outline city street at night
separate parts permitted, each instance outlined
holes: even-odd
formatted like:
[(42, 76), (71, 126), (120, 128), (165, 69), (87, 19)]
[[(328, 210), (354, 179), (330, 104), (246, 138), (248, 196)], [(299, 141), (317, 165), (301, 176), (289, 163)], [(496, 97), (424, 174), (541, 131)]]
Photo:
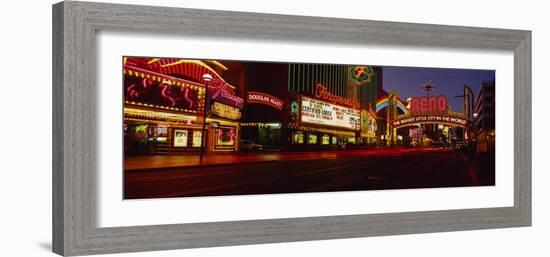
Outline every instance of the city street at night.
[(242, 158), (243, 162), (222, 163), (229, 157), (208, 156), (215, 161), (205, 165), (189, 165), (185, 167), (176, 167), (170, 155), (165, 159), (170, 167), (161, 168), (162, 159), (157, 158), (155, 167), (150, 169), (125, 170), (124, 187), (125, 199), (156, 198), (191, 196), (205, 196), (311, 192), (421, 188), (472, 186), (494, 185), (494, 175), (493, 171), (494, 159), (488, 155), (466, 155), (459, 151), (444, 149), (384, 148), (376, 149), (317, 152), (257, 154), (247, 154), (231, 155), (230, 160)]
[(124, 117), (123, 126), (124, 150), (124, 199), (142, 199), (199, 196), (211, 196), (400, 189), (488, 186), (495, 185), (495, 70), (483, 70), (338, 64), (268, 62), (126, 56), (123, 60)]

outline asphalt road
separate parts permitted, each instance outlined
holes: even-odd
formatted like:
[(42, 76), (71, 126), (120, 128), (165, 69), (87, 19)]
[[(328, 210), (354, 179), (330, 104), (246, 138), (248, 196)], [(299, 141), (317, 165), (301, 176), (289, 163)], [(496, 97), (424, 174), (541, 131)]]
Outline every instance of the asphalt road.
[(447, 150), (435, 150), (431, 151), (413, 151), (394, 154), (390, 151), (386, 154), (374, 156), (351, 156), (313, 160), (294, 160), (212, 166), (206, 167), (157, 169), (149, 171), (135, 171), (125, 172), (124, 181), (124, 189), (125, 199), (157, 198), (191, 196), (208, 196), (258, 194), (316, 192), (393, 189), (474, 186), (494, 185), (494, 169), (480, 168), (479, 161), (467, 157), (460, 152)]

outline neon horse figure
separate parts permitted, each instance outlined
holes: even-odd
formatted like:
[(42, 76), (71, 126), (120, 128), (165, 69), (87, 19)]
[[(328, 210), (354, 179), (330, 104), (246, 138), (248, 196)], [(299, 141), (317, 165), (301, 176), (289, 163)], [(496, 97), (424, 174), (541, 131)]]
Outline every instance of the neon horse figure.
[(170, 106), (176, 106), (177, 101), (175, 96), (173, 96), (172, 90), (171, 83), (166, 81), (164, 81), (160, 84), (161, 90), (161, 95), (170, 102)]
[(183, 103), (183, 102), (187, 103), (187, 108), (192, 109), (195, 107), (196, 103), (191, 98), (191, 90), (188, 88), (181, 87), (179, 91), (174, 91), (170, 82), (164, 82), (160, 83), (161, 91), (161, 95), (170, 102), (170, 106), (174, 107), (175, 106), (179, 103)]
[(127, 88), (127, 94), (130, 99), (134, 99), (138, 98), (151, 90), (151, 82), (148, 78), (144, 78), (141, 83), (134, 83)]
[(183, 88), (182, 86), (181, 90), (183, 94), (183, 99), (188, 103), (189, 109), (194, 109), (196, 104), (190, 97), (190, 91), (192, 91), (188, 88)]

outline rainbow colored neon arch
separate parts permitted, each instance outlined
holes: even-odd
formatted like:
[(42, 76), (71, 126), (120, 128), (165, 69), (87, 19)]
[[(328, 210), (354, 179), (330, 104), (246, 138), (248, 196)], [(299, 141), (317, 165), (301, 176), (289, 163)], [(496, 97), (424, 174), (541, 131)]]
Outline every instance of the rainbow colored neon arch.
[[(376, 104), (376, 112), (378, 112), (388, 106), (389, 99), (389, 95), (378, 100)], [(405, 115), (408, 111), (407, 108), (406, 108), (404, 103), (398, 98), (396, 98), (397, 100), (397, 106)]]

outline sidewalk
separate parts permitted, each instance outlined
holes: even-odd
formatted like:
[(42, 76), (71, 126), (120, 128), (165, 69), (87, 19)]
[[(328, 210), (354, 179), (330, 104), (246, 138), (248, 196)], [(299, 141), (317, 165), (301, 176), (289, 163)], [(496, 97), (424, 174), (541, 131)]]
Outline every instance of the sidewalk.
[(125, 171), (132, 171), (169, 168), (224, 165), (237, 163), (241, 164), (246, 163), (254, 163), (274, 161), (286, 161), (309, 160), (332, 158), (336, 158), (374, 155), (378, 156), (387, 155), (385, 156), (398, 155), (414, 152), (431, 151), (442, 151), (437, 149), (391, 148), (373, 148), (369, 149), (337, 151), (296, 152), (269, 152), (247, 153), (220, 154), (210, 153), (204, 156), (203, 164), (199, 163), (199, 155), (169, 155), (147, 156), (125, 156), (124, 161), (124, 167)]

